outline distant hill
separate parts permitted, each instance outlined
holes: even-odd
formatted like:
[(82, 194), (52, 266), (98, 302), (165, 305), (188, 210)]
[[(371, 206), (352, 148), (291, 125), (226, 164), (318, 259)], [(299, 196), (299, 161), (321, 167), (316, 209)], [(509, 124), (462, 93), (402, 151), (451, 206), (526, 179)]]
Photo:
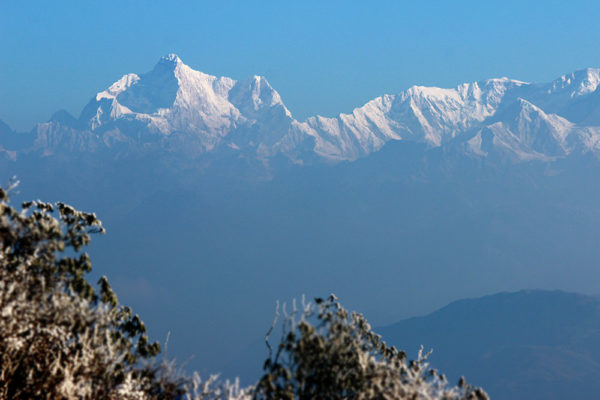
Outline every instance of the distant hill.
[(410, 352), (422, 345), (427, 349), (434, 349), (430, 359), (432, 365), (447, 375), (452, 381), (463, 375), (467, 376), (467, 381), (483, 387), (495, 399), (589, 399), (598, 398), (600, 394), (600, 298), (558, 291), (527, 290), (514, 293), (503, 293), (480, 298), (456, 301), (441, 309), (423, 317), (411, 318), (386, 327), (376, 329), (388, 343), (409, 351), (409, 357), (415, 355)]

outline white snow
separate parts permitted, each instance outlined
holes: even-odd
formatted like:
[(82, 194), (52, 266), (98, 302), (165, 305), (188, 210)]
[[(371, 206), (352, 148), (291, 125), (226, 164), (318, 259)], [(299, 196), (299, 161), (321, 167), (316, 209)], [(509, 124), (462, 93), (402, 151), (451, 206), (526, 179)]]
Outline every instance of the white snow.
[[(600, 69), (586, 69), (565, 75), (549, 83), (535, 84), (504, 78), (462, 84), (454, 88), (414, 86), (401, 93), (376, 98), (346, 114), (331, 118), (313, 116), (303, 122), (295, 121), (279, 95), (263, 76), (255, 76), (241, 81), (210, 75), (190, 68), (174, 53), (161, 58), (154, 70), (146, 75), (127, 74), (96, 96), (90, 106), (97, 111), (90, 114), (88, 125), (92, 131), (100, 132), (109, 121), (113, 124), (134, 120), (147, 124), (149, 130), (168, 136), (175, 132), (182, 132), (195, 138), (193, 146), (200, 146), (198, 152), (215, 151), (222, 146), (239, 151), (251, 151), (260, 158), (267, 158), (282, 151), (301, 164), (302, 152), (308, 151), (330, 160), (354, 160), (378, 150), (391, 140), (404, 140), (420, 142), (432, 147), (443, 146), (466, 135), (463, 150), (475, 157), (488, 157), (489, 147), (484, 151), (481, 130), (486, 127), (493, 137), (489, 145), (518, 161), (535, 159), (548, 160), (567, 155), (577, 150), (600, 152), (600, 127), (579, 124), (565, 117), (574, 101), (587, 101), (600, 85)], [(594, 112), (595, 102), (586, 108)]]
[(114, 83), (106, 90), (97, 94), (96, 96), (96, 100), (99, 101), (102, 99), (114, 99), (120, 94), (139, 81), (139, 76), (135, 74), (131, 73), (125, 75), (120, 79)]

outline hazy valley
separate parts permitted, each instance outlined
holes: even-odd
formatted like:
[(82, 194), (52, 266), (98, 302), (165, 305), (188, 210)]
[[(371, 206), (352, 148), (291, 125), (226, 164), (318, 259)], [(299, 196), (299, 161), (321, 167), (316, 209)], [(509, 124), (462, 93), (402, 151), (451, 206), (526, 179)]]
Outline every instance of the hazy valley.
[[(93, 97), (77, 119), (63, 110), (27, 132), (17, 132), (0, 123), (0, 181), (5, 182), (15, 174), (21, 181), (18, 199), (39, 198), (48, 201), (63, 201), (97, 213), (109, 233), (96, 239), (91, 251), (95, 274), (108, 275), (123, 303), (131, 305), (151, 326), (151, 335), (160, 340), (171, 332), (170, 352), (193, 367), (202, 370), (221, 370), (250, 379), (248, 360), (240, 353), (266, 354), (266, 348), (247, 350), (262, 338), (272, 318), (276, 298), (286, 302), (305, 293), (310, 298), (335, 292), (347, 307), (364, 313), (374, 326), (383, 326), (383, 337), (413, 355), (420, 344), (434, 348), (432, 363), (450, 374), (465, 373), (500, 398), (510, 398), (516, 392), (500, 388), (503, 379), (512, 379), (520, 389), (548, 384), (542, 396), (563, 396), (574, 384), (572, 370), (581, 361), (595, 383), (600, 361), (595, 340), (600, 322), (596, 298), (534, 291), (453, 304), (427, 317), (404, 320), (431, 312), (457, 299), (525, 289), (555, 289), (588, 294), (599, 294), (600, 194), (600, 69), (581, 70), (547, 83), (529, 83), (503, 78), (465, 84), (453, 89), (413, 87), (399, 94), (381, 96), (347, 114), (298, 121), (263, 76), (241, 81), (208, 75), (188, 67), (177, 56), (168, 55), (146, 74), (127, 74)], [(484, 337), (491, 341), (471, 342), (459, 328), (450, 335), (435, 335), (454, 322), (477, 338)], [(568, 370), (533, 371), (545, 355)], [(532, 364), (520, 369), (523, 361), (517, 354), (528, 354)], [(538, 320), (529, 318), (542, 308), (550, 310)], [(498, 362), (504, 372), (490, 372), (490, 364)], [(487, 314), (497, 316), (493, 327), (484, 321)], [(531, 322), (531, 330), (521, 330), (524, 319)], [(475, 303), (476, 314), (461, 309)], [(564, 374), (563, 387), (552, 384)], [(549, 318), (555, 305), (559, 319)], [(548, 334), (548, 341), (530, 339)]]

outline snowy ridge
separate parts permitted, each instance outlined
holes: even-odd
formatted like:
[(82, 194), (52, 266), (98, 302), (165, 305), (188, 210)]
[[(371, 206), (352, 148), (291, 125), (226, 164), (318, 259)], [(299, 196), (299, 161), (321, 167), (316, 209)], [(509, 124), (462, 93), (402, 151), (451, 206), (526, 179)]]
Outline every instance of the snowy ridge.
[(67, 116), (37, 126), (36, 148), (48, 156), (64, 149), (80, 151), (108, 150), (117, 144), (129, 146), (132, 152), (156, 147), (197, 157), (206, 153), (235, 152), (265, 160), (280, 154), (298, 163), (316, 159), (335, 161), (354, 160), (376, 151), (390, 141), (412, 140), (435, 148), (451, 143), (462, 143), (461, 152), (471, 157), (487, 157), (492, 151), (516, 162), (534, 160), (551, 161), (571, 154), (600, 151), (600, 69), (586, 69), (565, 75), (549, 83), (530, 83), (504, 78), (468, 83), (450, 89), (416, 86), (397, 94), (378, 97), (346, 114), (331, 118), (316, 116), (303, 121), (295, 121), (280, 97), (264, 77), (256, 76), (238, 81), (225, 77), (218, 77), (195, 70), (184, 64), (177, 55), (171, 54), (161, 58), (152, 71), (144, 74), (126, 74), (108, 88), (96, 94), (83, 110), (76, 124), (64, 123), (74, 119)]
[[(80, 118), (90, 130), (99, 134), (116, 128), (127, 136), (128, 124), (141, 123), (151, 133), (167, 136), (176, 133), (193, 136), (195, 146), (199, 146), (198, 152), (211, 151), (224, 142), (224, 138), (243, 127), (247, 129), (266, 118), (270, 120), (276, 118), (287, 121), (288, 126), (292, 121), (291, 114), (283, 104), (279, 95), (269, 84), (264, 77), (255, 76), (251, 79), (239, 82), (226, 77), (217, 77), (195, 70), (184, 64), (178, 56), (171, 54), (161, 58), (153, 70), (143, 75), (129, 74), (125, 75), (106, 90), (99, 93), (85, 108)], [(239, 147), (234, 143), (224, 143), (233, 148)], [(272, 138), (269, 142), (276, 143), (276, 139)], [(279, 132), (273, 132), (279, 137)]]
[(432, 146), (440, 146), (494, 114), (501, 102), (506, 91), (513, 88), (521, 86), (522, 82), (505, 79), (493, 79), (487, 81), (461, 85), (454, 89), (444, 89), (415, 86), (397, 95), (386, 95), (375, 99), (360, 108), (355, 109), (352, 114), (342, 114), (336, 118), (313, 117), (307, 120), (304, 127), (318, 138), (315, 151), (324, 157), (343, 159), (354, 159), (368, 154), (379, 149), (389, 140), (412, 140), (426, 143)]

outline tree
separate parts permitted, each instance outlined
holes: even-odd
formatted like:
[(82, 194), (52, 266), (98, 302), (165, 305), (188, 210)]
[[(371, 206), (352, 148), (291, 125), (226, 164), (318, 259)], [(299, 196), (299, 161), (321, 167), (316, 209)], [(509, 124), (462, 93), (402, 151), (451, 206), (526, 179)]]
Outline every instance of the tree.
[(63, 203), (50, 204), (39, 201), (25, 202), (19, 211), (10, 205), (8, 191), (0, 188), (0, 398), (72, 399), (173, 398), (182, 391), (182, 381), (160, 376), (160, 368), (141, 366), (140, 361), (149, 360), (160, 352), (160, 344), (149, 342), (143, 321), (128, 308), (120, 305), (106, 278), (100, 278), (98, 290), (87, 281), (86, 276), (91, 270), (90, 257), (81, 249), (89, 243), (91, 234), (105, 233), (101, 221), (93, 214), (79, 211)]
[(426, 361), (427, 357), (420, 352), (417, 360), (407, 362), (405, 353), (387, 345), (376, 335), (362, 315), (347, 312), (340, 304), (335, 296), (331, 295), (327, 300), (316, 299), (314, 304), (304, 304), (299, 312), (295, 306), (291, 314), (287, 314), (283, 324), (283, 334), (275, 354), (271, 353), (264, 365), (265, 373), (256, 386), (255, 399), (264, 399), (449, 399), (488, 399), (487, 394), (481, 389), (466, 385), (462, 377), (458, 386), (450, 386), (444, 376), (429, 368)]

